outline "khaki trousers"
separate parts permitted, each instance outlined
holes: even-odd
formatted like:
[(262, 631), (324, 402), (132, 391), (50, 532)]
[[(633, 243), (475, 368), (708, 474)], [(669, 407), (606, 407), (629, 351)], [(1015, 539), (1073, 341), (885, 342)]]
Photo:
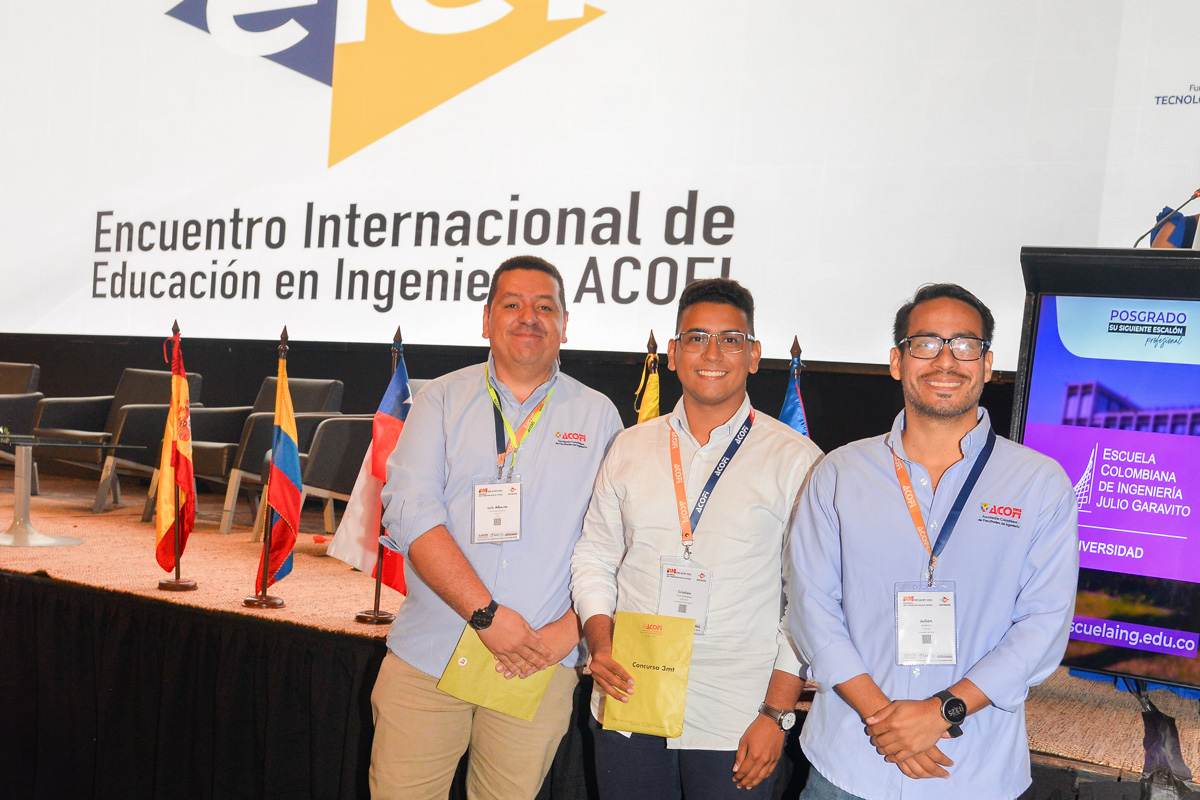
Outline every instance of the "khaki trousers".
[(538, 792), (569, 723), (578, 676), (574, 670), (558, 666), (534, 719), (528, 722), (459, 700), (436, 689), (437, 681), (389, 652), (383, 661), (371, 697), (375, 728), (370, 769), (371, 796), (376, 800), (446, 800), (458, 762), (469, 746), (471, 752), (466, 786), (470, 800), (532, 800)]

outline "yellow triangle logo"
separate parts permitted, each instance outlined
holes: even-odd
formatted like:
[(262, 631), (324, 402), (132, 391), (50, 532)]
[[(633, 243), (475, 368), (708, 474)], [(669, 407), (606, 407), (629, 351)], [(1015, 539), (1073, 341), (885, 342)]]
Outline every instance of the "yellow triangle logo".
[[(501, 18), (474, 30), (458, 33), (433, 33), (415, 29), (403, 21), (390, 0), (368, 0), (364, 40), (336, 45), (334, 53), (329, 145), (330, 167), (425, 113), (556, 40), (598, 18), (604, 12), (585, 4), (582, 16), (568, 19), (549, 19), (548, 8), (552, 0), (510, 0), (504, 3), (488, 0), (490, 8), (511, 8)], [(426, 12), (461, 11), (474, 3), (443, 1), (437, 4), (425, 2)]]

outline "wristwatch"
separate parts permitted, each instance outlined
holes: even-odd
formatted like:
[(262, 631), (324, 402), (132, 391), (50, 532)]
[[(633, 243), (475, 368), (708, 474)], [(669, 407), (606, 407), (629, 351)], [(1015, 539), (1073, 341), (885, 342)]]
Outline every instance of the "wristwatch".
[(948, 731), (952, 739), (961, 736), (963, 732), (960, 726), (967, 716), (967, 708), (965, 702), (960, 698), (954, 695), (948, 690), (944, 690), (935, 694), (934, 698), (940, 701), (940, 712), (943, 719), (951, 725)]
[(498, 604), (494, 598), (486, 607), (475, 610), (468, 621), (469, 626), (477, 631), (487, 629), (492, 623), (496, 612), (498, 608)]
[(790, 710), (786, 711), (777, 709), (763, 702), (759, 709), (759, 713), (775, 721), (781, 730), (785, 732), (790, 730), (794, 727), (796, 720), (796, 716), (795, 712)]

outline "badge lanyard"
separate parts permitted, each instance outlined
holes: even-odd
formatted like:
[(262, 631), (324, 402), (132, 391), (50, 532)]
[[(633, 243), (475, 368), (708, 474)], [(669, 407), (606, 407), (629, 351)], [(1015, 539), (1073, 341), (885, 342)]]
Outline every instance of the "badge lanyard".
[(541, 418), (545, 408), (557, 387), (552, 387), (547, 394), (530, 412), (515, 431), (502, 412), (499, 398), (490, 381), (489, 367), (485, 364), (485, 385), (493, 405), (496, 427), (497, 479), (501, 478), (505, 463), (511, 458), (508, 474), (510, 481), (514, 472), (519, 450), (525, 439), (533, 430)]
[(680, 452), (678, 433), (671, 427), (669, 438), (672, 473), (685, 560), (690, 560), (694, 534), (711, 495), (732, 459), (747, 437), (754, 419), (754, 413), (752, 408), (746, 420), (733, 438), (705, 484), (689, 516), (687, 509), (687, 503)]
[(937, 559), (949, 541), (964, 506), (992, 453), (997, 437), (993, 430), (989, 429), (986, 442), (975, 462), (951, 508), (936, 542), (931, 546), (927, 529), (906, 467), (893, 450), (892, 454), (895, 468), (905, 502), (923, 547), (930, 556), (927, 570), (928, 584), (932, 586)]

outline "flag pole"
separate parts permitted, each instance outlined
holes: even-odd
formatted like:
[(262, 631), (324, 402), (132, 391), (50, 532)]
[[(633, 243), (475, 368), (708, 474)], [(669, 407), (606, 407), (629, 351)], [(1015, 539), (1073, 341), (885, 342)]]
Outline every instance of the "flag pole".
[[(271, 510), (269, 502), (270, 473), (264, 486), (262, 501), (267, 506), (263, 510), (263, 546), (261, 558), (262, 565), (261, 588), (255, 595), (248, 596), (243, 599), (243, 605), (247, 607), (267, 609), (275, 609), (284, 607), (284, 600), (280, 597), (268, 595), (267, 591), (269, 578), (269, 561), (271, 538)], [(286, 326), (284, 326), (278, 347), (278, 356), (280, 360), (286, 361), (288, 352), (288, 338)], [(272, 465), (277, 455), (272, 451)], [(281, 389), (277, 385), (277, 392)]]
[[(174, 502), (173, 546), (175, 569), (174, 579), (162, 579), (159, 583), (159, 589), (166, 591), (190, 591), (198, 589), (195, 580), (181, 578), (181, 527), (182, 523), (179, 512), (179, 491), (173, 480), (171, 488)], [(173, 323), (172, 330), (173, 338), (179, 335), (180, 329), (176, 319)], [(178, 468), (178, 459), (173, 453), (174, 469)], [(173, 468), (173, 479), (176, 473)], [(167, 413), (172, 413), (170, 408)]]
[[(394, 621), (395, 613), (380, 610), (381, 597), (382, 577), (384, 569), (385, 547), (382, 542), (382, 536), (387, 532), (381, 521), (379, 530), (380, 542), (378, 547), (375, 571), (374, 600), (373, 608), (358, 612), (355, 617), (356, 622), (373, 625), (389, 624)], [(398, 325), (391, 348), (391, 373), (394, 377), (397, 368), (399, 355), (402, 345), (401, 329)]]

